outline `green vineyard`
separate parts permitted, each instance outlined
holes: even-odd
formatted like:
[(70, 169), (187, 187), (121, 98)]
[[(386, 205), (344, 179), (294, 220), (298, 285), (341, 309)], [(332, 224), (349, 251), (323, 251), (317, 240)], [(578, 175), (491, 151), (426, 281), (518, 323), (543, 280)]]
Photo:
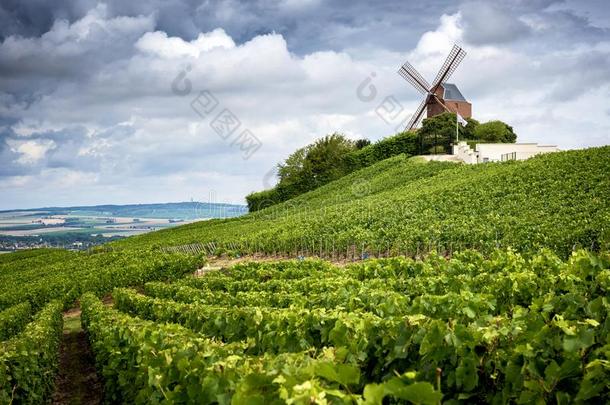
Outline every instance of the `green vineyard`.
[[(128, 255), (115, 253), (93, 254), (80, 253), (57, 250), (33, 250), (13, 254), (0, 258), (0, 310), (25, 301), (31, 304), (34, 309), (40, 309), (50, 300), (59, 299), (68, 309), (85, 292), (93, 292), (99, 295), (111, 292), (114, 287), (142, 284), (152, 280), (179, 278), (196, 269), (201, 262), (200, 258), (177, 253), (169, 254), (148, 251), (132, 252)], [(4, 261), (1, 259), (13, 259)]]
[(172, 283), (148, 282), (140, 292), (132, 289), (117, 289), (113, 292), (114, 308), (107, 307), (91, 294), (82, 298), (83, 321), (95, 353), (97, 366), (105, 378), (107, 401), (129, 403), (348, 403), (408, 402), (431, 404), (442, 402), (522, 403), (604, 401), (610, 399), (610, 318), (610, 257), (580, 251), (565, 262), (547, 251), (527, 258), (513, 252), (497, 252), (487, 259), (474, 252), (459, 254), (449, 260), (434, 255), (423, 261), (400, 258), (374, 260), (338, 269), (322, 261), (294, 261), (268, 264), (252, 263), (197, 278), (188, 278)]
[(207, 221), (138, 236), (114, 243), (116, 249), (146, 248), (151, 246), (166, 247), (214, 242), (216, 253), (256, 254), (291, 256), (321, 256), (329, 259), (403, 255), (414, 256), (432, 251), (443, 253), (472, 249), (487, 253), (497, 248), (512, 248), (518, 251), (535, 253), (541, 248), (549, 248), (565, 259), (575, 250), (581, 248), (593, 250), (609, 249), (610, 242), (610, 146), (542, 155), (528, 160), (476, 165), (461, 165), (445, 162), (423, 162), (420, 157), (408, 158), (402, 155), (385, 160), (283, 203), (238, 218)]
[[(66, 358), (84, 355), (104, 403), (145, 404), (325, 404), (610, 403), (610, 146), (543, 155), (528, 160), (467, 166), (395, 156), (288, 201), (235, 219), (204, 221), (126, 239), (82, 252), (42, 249), (0, 255), (0, 404), (33, 404), (53, 402), (59, 385), (79, 377)], [(84, 352), (70, 352), (70, 335), (85, 347)]]
[(114, 287), (140, 284), (153, 280), (170, 280), (179, 278), (196, 269), (201, 262), (201, 258), (177, 254), (161, 254), (157, 252), (142, 252), (129, 255), (107, 254), (91, 254), (39, 249), (0, 256), (0, 404), (30, 403), (34, 404), (47, 402), (55, 386), (54, 379), (57, 371), (59, 346), (63, 325), (62, 311), (73, 306), (75, 301), (85, 292), (95, 293), (101, 296), (111, 292)]

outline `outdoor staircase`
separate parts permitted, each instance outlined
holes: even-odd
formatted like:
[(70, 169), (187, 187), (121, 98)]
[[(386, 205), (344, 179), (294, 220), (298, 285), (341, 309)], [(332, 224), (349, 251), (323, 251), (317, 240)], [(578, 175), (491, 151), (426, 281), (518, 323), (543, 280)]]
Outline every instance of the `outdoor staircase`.
[(468, 164), (476, 164), (478, 161), (478, 157), (476, 152), (465, 142), (461, 141), (454, 145), (452, 149), (453, 155), (457, 157), (461, 161)]

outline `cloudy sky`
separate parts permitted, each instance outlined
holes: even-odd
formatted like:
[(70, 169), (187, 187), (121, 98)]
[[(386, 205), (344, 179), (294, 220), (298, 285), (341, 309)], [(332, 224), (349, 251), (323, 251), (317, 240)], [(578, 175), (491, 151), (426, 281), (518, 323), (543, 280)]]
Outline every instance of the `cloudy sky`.
[[(395, 72), (406, 58), (431, 82), (454, 42), (469, 53), (452, 78), (473, 105), (473, 116), (481, 121), (501, 119), (514, 126), (520, 141), (556, 144), (565, 149), (610, 144), (610, 10), (605, 1), (535, 0), (480, 2), (433, 1), (215, 0), (124, 1), (62, 0), (0, 0), (0, 209), (88, 204), (164, 202), (188, 200), (242, 202), (245, 194), (273, 185), (273, 166), (295, 149), (336, 130), (355, 139), (365, 137), (374, 140), (390, 135), (419, 103), (419, 94)], [(401, 103), (390, 116), (384, 108), (390, 102)]]

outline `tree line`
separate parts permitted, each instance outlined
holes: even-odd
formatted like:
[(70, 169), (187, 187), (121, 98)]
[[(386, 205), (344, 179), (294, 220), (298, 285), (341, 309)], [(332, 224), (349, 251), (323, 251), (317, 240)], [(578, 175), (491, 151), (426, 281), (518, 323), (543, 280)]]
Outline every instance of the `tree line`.
[[(451, 152), (451, 146), (456, 140), (456, 115), (452, 113), (445, 113), (423, 120), (422, 127), (415, 131), (405, 131), (372, 143), (367, 139), (352, 140), (339, 133), (329, 134), (304, 147), (298, 149), (282, 162), (278, 164), (278, 184), (270, 189), (252, 193), (245, 197), (250, 212), (259, 210), (290, 199), (342, 177), (354, 171), (399, 154), (405, 154), (409, 156)], [(494, 142), (507, 143), (515, 142), (517, 137), (512, 127), (498, 120), (481, 123), (469, 117), (465, 126), (458, 126), (460, 140), (476, 141), (490, 143)]]

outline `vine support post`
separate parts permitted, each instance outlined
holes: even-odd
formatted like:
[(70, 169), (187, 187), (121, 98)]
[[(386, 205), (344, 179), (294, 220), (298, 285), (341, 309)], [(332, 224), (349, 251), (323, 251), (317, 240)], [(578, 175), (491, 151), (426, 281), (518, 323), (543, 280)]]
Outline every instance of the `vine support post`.
[(322, 239), (320, 239), (320, 242), (319, 253), (320, 251), (319, 255), (320, 260), (322, 257), (323, 246)]

